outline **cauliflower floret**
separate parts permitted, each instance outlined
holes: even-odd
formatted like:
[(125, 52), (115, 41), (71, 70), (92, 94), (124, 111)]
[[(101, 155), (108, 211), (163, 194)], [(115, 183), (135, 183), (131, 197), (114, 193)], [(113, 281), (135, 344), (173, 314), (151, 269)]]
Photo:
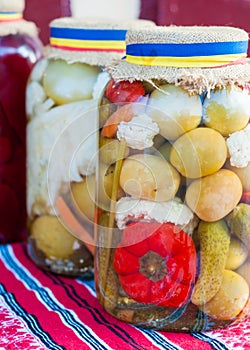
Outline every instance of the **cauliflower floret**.
[(81, 175), (89, 175), (95, 172), (95, 163), (94, 159), (97, 149), (97, 131), (96, 126), (98, 109), (95, 100), (87, 100), (56, 107), (45, 113), (36, 117), (29, 122), (27, 127), (28, 167), (28, 211), (29, 215), (34, 208), (39, 211), (34, 214), (40, 214), (41, 206), (33, 204), (42, 203), (46, 203), (48, 209), (53, 207), (55, 199), (62, 185), (71, 181), (82, 181)]
[(243, 168), (247, 166), (250, 161), (250, 124), (248, 124), (248, 126), (242, 130), (232, 133), (227, 139), (227, 145), (229, 150), (230, 156), (230, 163), (231, 165), (239, 168)]
[(141, 114), (134, 117), (128, 122), (121, 122), (118, 127), (117, 136), (118, 139), (124, 138), (126, 141), (128, 146), (135, 149), (142, 150), (151, 147), (153, 144), (153, 137), (159, 133), (159, 128), (157, 123), (153, 122), (149, 116), (145, 114)]
[(32, 70), (31, 74), (30, 75), (30, 79), (31, 81), (35, 81), (40, 82), (42, 79), (45, 71), (48, 65), (48, 59), (44, 58), (40, 60), (39, 60), (35, 65)]
[(35, 107), (43, 104), (46, 98), (46, 95), (44, 90), (40, 83), (36, 82), (37, 81), (32, 81), (32, 82), (28, 84), (26, 94), (26, 111), (28, 116), (32, 116), (34, 112)]
[(36, 116), (44, 113), (49, 111), (55, 104), (55, 102), (50, 98), (48, 98), (44, 103), (36, 105), (34, 109), (34, 116)]
[(164, 202), (157, 202), (145, 200), (136, 199), (128, 197), (123, 197), (117, 202), (116, 213), (116, 223), (119, 229), (124, 229), (129, 221), (134, 220), (139, 220), (150, 221), (154, 220), (160, 223), (169, 222), (173, 223), (177, 225), (181, 226), (189, 224), (194, 217), (193, 212), (184, 204), (180, 200), (176, 199), (171, 200)]

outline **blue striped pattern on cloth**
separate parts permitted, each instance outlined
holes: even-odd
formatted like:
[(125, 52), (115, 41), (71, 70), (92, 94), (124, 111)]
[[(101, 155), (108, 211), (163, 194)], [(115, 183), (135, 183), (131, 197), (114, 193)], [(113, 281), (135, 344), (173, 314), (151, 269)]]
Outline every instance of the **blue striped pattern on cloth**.
[[(93, 280), (74, 279), (56, 275), (40, 270), (29, 259), (25, 244), (0, 245), (0, 310), (2, 299), (8, 307), (10, 312), (25, 325), (27, 333), (31, 334), (42, 343), (45, 349), (65, 350), (76, 349), (98, 349), (102, 350), (106, 349), (153, 350), (184, 350), (189, 349), (196, 350), (207, 350), (211, 349), (222, 350), (240, 349), (233, 346), (237, 343), (238, 339), (228, 342), (222, 331), (185, 334), (171, 333), (144, 329), (127, 324), (115, 319), (103, 310), (96, 297)], [(9, 331), (8, 350), (16, 349), (11, 342), (11, 331)], [(3, 340), (0, 329), (0, 349), (5, 350)], [(248, 349), (249, 337), (246, 343), (242, 342), (242, 349)], [(22, 350), (37, 349), (22, 346)], [(239, 329), (234, 333), (239, 335)]]

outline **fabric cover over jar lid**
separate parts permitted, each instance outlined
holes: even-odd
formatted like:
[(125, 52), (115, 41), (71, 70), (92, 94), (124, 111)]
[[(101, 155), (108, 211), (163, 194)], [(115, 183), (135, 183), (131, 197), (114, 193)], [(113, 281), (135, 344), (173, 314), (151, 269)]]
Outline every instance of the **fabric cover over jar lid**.
[(137, 80), (158, 80), (163, 79), (170, 83), (185, 87), (190, 91), (201, 93), (206, 90), (210, 90), (216, 87), (224, 87), (229, 84), (235, 84), (242, 85), (250, 81), (250, 66), (247, 61), (248, 37), (248, 33), (241, 29), (233, 27), (223, 26), (157, 26), (152, 28), (134, 29), (128, 30), (126, 38), (126, 57), (116, 65), (111, 66), (109, 71), (115, 81), (126, 80), (132, 81)]
[(21, 34), (25, 34), (34, 37), (38, 35), (38, 31), (35, 23), (23, 20), (23, 13), (25, 6), (25, 0), (0, 0), (0, 36), (12, 35)]
[(50, 46), (48, 49), (48, 58), (63, 59), (69, 63), (80, 62), (92, 65), (107, 66), (115, 60), (120, 60), (125, 54), (125, 47), (126, 49), (125, 39), (127, 30), (131, 28), (143, 28), (156, 26), (154, 22), (147, 20), (133, 20), (124, 22), (104, 19), (82, 18), (65, 17), (53, 20), (50, 24), (51, 35), (50, 36)]

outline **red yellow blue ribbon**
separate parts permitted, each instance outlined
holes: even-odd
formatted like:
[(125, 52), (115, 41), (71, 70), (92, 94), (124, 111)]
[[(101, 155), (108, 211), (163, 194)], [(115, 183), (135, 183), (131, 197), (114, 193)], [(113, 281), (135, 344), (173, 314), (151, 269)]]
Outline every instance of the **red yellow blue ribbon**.
[(52, 27), (50, 35), (50, 46), (56, 48), (65, 50), (78, 51), (96, 51), (115, 52), (124, 54), (126, 47), (125, 42), (126, 30), (110, 29), (96, 29), (74, 28), (64, 28)]
[(172, 43), (146, 43), (128, 44), (126, 48), (126, 55), (125, 60), (132, 64), (147, 66), (160, 66), (180, 68), (205, 68), (223, 66), (236, 63), (247, 57), (248, 41), (239, 41), (235, 42), (218, 42), (196, 43), (182, 43), (178, 44)]
[(19, 21), (18, 20), (24, 19), (23, 18), (23, 13), (21, 12), (0, 12), (0, 22)]

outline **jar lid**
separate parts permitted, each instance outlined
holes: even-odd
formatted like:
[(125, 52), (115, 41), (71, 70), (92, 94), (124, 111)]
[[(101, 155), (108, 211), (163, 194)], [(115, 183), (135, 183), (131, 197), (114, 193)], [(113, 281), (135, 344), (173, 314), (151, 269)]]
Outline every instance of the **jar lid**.
[(12, 14), (14, 18), (14, 13), (17, 13), (22, 14), (24, 10), (25, 6), (25, 1), (23, 0), (0, 0), (0, 14), (2, 13), (6, 13), (6, 15), (10, 15)]
[(163, 79), (170, 83), (183, 86), (189, 90), (198, 93), (218, 87), (223, 87), (229, 84), (237, 84), (241, 85), (250, 81), (250, 66), (247, 61), (248, 37), (248, 33), (241, 29), (233, 27), (221, 26), (159, 26), (147, 29), (132, 29), (128, 30), (126, 38), (126, 56), (122, 61), (115, 65), (111, 66), (109, 70), (114, 80), (118, 81), (123, 80), (154, 80)]
[(125, 54), (126, 45), (125, 40), (127, 30), (132, 27), (143, 28), (156, 25), (153, 21), (145, 20), (133, 20), (124, 22), (104, 19), (82, 18), (65, 17), (63, 18), (55, 19), (50, 24), (50, 44), (48, 52), (48, 58), (52, 58), (56, 59), (60, 58), (65, 60), (70, 63), (81, 62), (93, 65), (107, 66), (115, 60), (120, 60)]
[(38, 35), (38, 31), (35, 23), (23, 20), (23, 13), (25, 6), (25, 0), (0, 0), (0, 36), (12, 35), (19, 34), (25, 34), (34, 37)]

